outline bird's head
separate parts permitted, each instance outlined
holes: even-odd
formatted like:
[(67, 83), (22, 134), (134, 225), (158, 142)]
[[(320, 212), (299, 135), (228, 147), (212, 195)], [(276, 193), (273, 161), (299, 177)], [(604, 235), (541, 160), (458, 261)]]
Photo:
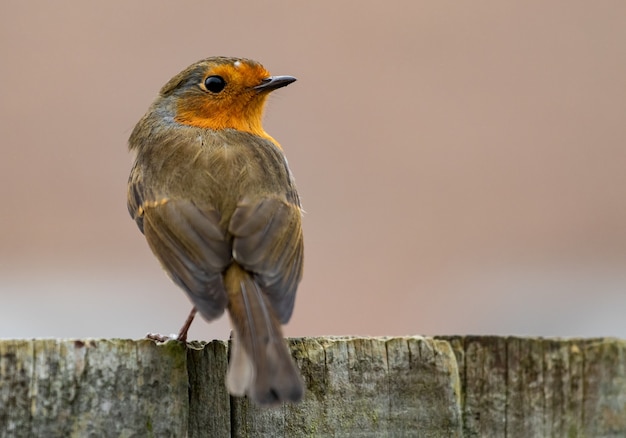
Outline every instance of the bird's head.
[(218, 130), (231, 128), (271, 139), (262, 128), (262, 118), (264, 106), (269, 92), (285, 86), (295, 81), (293, 76), (272, 76), (261, 64), (248, 59), (220, 57), (212, 57), (193, 64), (170, 80), (160, 91), (160, 97), (174, 112), (173, 118), (178, 123), (208, 129)]

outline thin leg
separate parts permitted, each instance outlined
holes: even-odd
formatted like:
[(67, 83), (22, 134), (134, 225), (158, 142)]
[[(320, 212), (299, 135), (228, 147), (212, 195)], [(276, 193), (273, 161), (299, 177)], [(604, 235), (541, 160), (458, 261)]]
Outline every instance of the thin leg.
[(181, 328), (177, 337), (177, 340), (182, 342), (186, 342), (187, 338), (188, 331), (192, 323), (197, 312), (197, 310), (195, 306), (194, 306), (189, 314), (189, 315), (182, 328)]

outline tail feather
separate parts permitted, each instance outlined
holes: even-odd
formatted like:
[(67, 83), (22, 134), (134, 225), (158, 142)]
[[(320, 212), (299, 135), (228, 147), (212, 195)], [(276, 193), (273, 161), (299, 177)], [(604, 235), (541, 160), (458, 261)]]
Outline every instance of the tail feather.
[(227, 386), (232, 394), (238, 396), (247, 395), (259, 404), (269, 405), (287, 401), (299, 401), (303, 395), (303, 382), (286, 346), (278, 320), (274, 315), (267, 299), (259, 286), (248, 273), (235, 263), (226, 272), (225, 283), (229, 297), (228, 308), (234, 331), (231, 356), (227, 378)]

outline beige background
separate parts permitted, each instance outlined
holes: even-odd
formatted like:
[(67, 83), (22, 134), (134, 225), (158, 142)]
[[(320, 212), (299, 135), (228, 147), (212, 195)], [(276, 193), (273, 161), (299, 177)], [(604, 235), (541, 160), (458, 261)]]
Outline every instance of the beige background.
[[(125, 190), (131, 159), (126, 150), (126, 139), (162, 84), (193, 61), (212, 55), (246, 56), (260, 61), (275, 74), (293, 74), (299, 81), (271, 97), (265, 127), (284, 146), (304, 200), (306, 243), (305, 277), (287, 335), (368, 334), (374, 335), (475, 333), (583, 336), (626, 334), (626, 1), (413, 2), (329, 1), (193, 2), (107, 0), (98, 2), (3, 1), (0, 5), (0, 294), (0, 337), (141, 337), (148, 331), (175, 332), (190, 309), (186, 296), (166, 279), (125, 209)], [(191, 337), (206, 339), (228, 335), (226, 319), (213, 324), (195, 323)]]

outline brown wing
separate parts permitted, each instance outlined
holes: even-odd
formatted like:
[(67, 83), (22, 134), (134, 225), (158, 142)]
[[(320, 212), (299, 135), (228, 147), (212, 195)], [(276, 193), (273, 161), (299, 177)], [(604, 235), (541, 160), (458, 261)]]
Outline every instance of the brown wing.
[[(144, 234), (149, 245), (163, 267), (174, 281), (187, 292), (196, 307), (207, 320), (214, 319), (222, 314), (228, 301), (227, 295), (223, 284), (222, 273), (231, 260), (231, 251), (223, 230), (219, 226), (220, 216), (217, 211), (208, 207), (199, 207), (190, 201), (169, 199), (165, 198), (157, 201), (143, 201), (142, 196), (141, 183), (129, 185), (129, 209)], [(138, 209), (133, 213), (132, 209), (136, 204)]]
[(301, 225), (301, 211), (299, 207), (277, 198), (266, 198), (259, 201), (245, 200), (239, 203), (230, 221), (229, 231), (233, 236), (233, 257), (243, 267), (254, 274), (255, 279), (267, 296), (280, 323), (285, 323), (291, 318), (297, 286), (302, 276), (303, 252), (303, 239)]

